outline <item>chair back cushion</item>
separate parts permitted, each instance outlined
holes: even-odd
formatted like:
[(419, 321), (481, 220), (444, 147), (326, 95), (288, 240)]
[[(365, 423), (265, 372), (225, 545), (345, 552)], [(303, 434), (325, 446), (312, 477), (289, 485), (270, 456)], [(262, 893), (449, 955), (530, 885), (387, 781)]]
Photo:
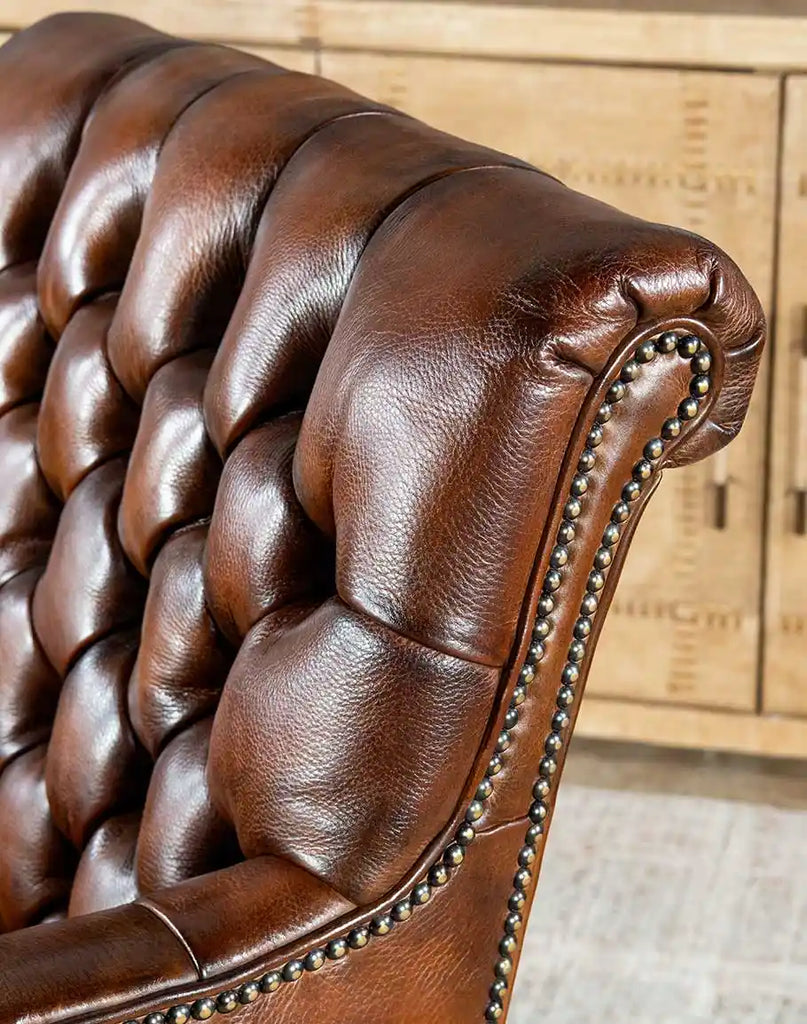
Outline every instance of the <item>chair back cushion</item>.
[(407, 872), (454, 815), (492, 729), (534, 591), (534, 574), (581, 408), (612, 357), (636, 326), (695, 311), (727, 350), (721, 396), (672, 459), (683, 463), (726, 441), (739, 427), (758, 352), (761, 316), (733, 264), (699, 238), (639, 221), (579, 195), (523, 162), (453, 138), (326, 80), (287, 71), (226, 48), (173, 39), (126, 19), (97, 15), (53, 18), (16, 37), (0, 50), (0, 918), (5, 930), (110, 907), (259, 855), (285, 859), (339, 893), (347, 906), (377, 900)]

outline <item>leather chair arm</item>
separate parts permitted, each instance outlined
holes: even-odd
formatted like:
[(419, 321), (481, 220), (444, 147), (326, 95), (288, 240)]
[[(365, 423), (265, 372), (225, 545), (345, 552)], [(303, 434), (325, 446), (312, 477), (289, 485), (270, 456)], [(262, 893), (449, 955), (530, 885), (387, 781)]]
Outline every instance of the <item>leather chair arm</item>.
[(186, 947), (158, 916), (142, 905), (128, 905), (94, 914), (48, 923), (0, 936), (0, 1023), (5, 1024), (53, 1024), (57, 1022), (85, 1020), (99, 1015), (104, 1019), (120, 1019), (116, 1009), (138, 999), (159, 1000), (162, 993), (194, 982), (199, 976)]
[(0, 936), (0, 1024), (27, 1021), (45, 1024), (92, 1020), (112, 1021), (166, 1009), (166, 1003), (194, 1005), (214, 983), (219, 993), (261, 974), (293, 957), (300, 944), (311, 946), (312, 934), (355, 910), (355, 906), (302, 868), (279, 858), (261, 857), (187, 881), (130, 905), (24, 929)]

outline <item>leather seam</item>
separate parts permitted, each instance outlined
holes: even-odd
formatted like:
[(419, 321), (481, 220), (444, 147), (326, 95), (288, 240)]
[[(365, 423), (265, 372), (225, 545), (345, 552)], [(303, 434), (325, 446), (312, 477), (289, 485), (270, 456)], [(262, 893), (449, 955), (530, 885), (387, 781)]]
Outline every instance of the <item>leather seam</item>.
[[(359, 108), (332, 116), (313, 126), (300, 138), (266, 184), (252, 209), (246, 263), (250, 263), (254, 252), (255, 239), (269, 201), (282, 176), (297, 155), (311, 139), (324, 130), (339, 122), (365, 116), (383, 116), (411, 120), (411, 116), (380, 104), (376, 104), (365, 108)], [(356, 262), (356, 268), (361, 257), (361, 253)], [(367, 100), (368, 103), (373, 104), (373, 100)]]
[(181, 932), (166, 913), (158, 906), (147, 898), (141, 897), (134, 903), (153, 915), (179, 941), (190, 961), (200, 981), (205, 979), (205, 973), (190, 945)]
[(496, 670), (501, 672), (505, 660), (499, 661), (486, 660), (482, 658), (460, 653), (445, 646), (425, 642), (413, 635), (397, 627), (391, 625), (364, 607), (347, 599), (337, 592), (334, 596), (347, 608), (371, 621), (399, 638), (414, 644), (423, 649), (438, 654), (452, 658), (460, 662)]
[(41, 746), (47, 747), (49, 743), (51, 735), (51, 729), (48, 729), (47, 734), (43, 737), (38, 738), (18, 748), (8, 755), (0, 766), (0, 777), (20, 758), (30, 753)]
[[(157, 31), (157, 37), (145, 44), (122, 61), (115, 70), (110, 73), (88, 107), (82, 121), (79, 139), (79, 147), (87, 123), (98, 105), (109, 93), (134, 72), (159, 60), (164, 56), (174, 51), (200, 45), (194, 40), (171, 36)], [(68, 168), (68, 174), (74, 162), (78, 145)]]
[(476, 836), (478, 839), (497, 834), (501, 831), (505, 830), (520, 824), (527, 824), (530, 820), (528, 815), (519, 815), (503, 821), (492, 824), (485, 828), (477, 829)]
[(184, 104), (177, 112), (163, 133), (155, 152), (155, 168), (158, 163), (163, 150), (171, 134), (176, 128), (179, 122), (193, 106), (227, 83), (246, 74), (255, 73), (260, 68), (250, 67), (228, 73), (204, 88)]
[[(268, 203), (282, 175), (294, 157), (306, 143), (318, 133), (336, 122), (360, 116), (381, 114), (406, 118), (405, 114), (386, 108), (378, 108), (358, 109), (335, 115), (312, 127), (297, 143), (274, 172), (269, 174), (249, 214), (249, 226), (242, 239), (241, 249), (245, 254), (245, 264), (248, 265), (252, 258), (256, 234)], [(194, 350), (187, 350), (175, 355), (171, 355), (155, 365), (146, 385), (146, 389), (158, 371)], [(262, 73), (263, 69), (259, 67), (238, 72), (214, 86), (203, 95), (208, 95), (220, 86), (233, 79)], [(112, 360), (108, 358), (112, 375), (125, 393), (133, 398), (121, 381)], [(243, 289), (242, 281), (236, 299), (236, 303)], [(153, 187), (155, 178), (151, 180), (150, 191)], [(169, 134), (176, 127), (175, 123), (169, 130)], [(163, 138), (163, 146), (167, 140), (168, 134)], [(138, 404), (142, 408), (143, 402), (139, 400)], [(162, 145), (158, 153), (158, 160), (162, 149)], [(142, 231), (142, 219), (139, 231)]]

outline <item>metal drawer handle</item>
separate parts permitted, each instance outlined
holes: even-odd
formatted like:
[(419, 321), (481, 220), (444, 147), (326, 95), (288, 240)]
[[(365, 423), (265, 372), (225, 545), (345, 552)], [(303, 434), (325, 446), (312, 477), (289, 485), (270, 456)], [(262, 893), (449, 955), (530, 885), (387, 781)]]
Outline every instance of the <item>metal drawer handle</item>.
[(728, 502), (730, 481), (728, 455), (726, 449), (721, 449), (711, 458), (712, 470), (712, 478), (711, 482), (714, 498), (713, 524), (715, 529), (724, 530), (728, 527), (728, 513), (729, 509)]
[(803, 311), (802, 334), (799, 350), (797, 390), (797, 426), (794, 465), (794, 485), (795, 507), (794, 530), (799, 535), (805, 535), (807, 531), (807, 306)]

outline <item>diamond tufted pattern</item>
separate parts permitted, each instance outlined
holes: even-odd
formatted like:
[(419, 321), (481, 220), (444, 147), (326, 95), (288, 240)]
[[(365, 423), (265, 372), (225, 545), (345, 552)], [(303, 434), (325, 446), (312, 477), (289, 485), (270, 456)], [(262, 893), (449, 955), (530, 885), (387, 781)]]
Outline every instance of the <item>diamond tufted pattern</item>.
[[(129, 20), (100, 14), (47, 19), (0, 49), (0, 929), (0, 1020), (15, 1019), (35, 962), (51, 972), (27, 1019), (122, 1019), (118, 1008), (174, 988), (239, 971), (317, 929), (379, 904), (424, 860), (473, 794), (516, 678), (560, 487), (584, 410), (634, 334), (690, 319), (710, 338), (718, 387), (669, 455), (670, 465), (693, 460), (726, 442), (741, 426), (764, 330), (759, 306), (732, 261), (700, 238), (635, 220), (575, 193), (520, 161), (444, 135), (328, 81), (287, 71), (226, 48), (173, 39)], [(513, 792), (528, 802), (534, 739), (480, 826), (505, 844)], [(623, 416), (611, 466), (615, 475), (659, 417), (654, 404)], [(83, 950), (94, 971), (51, 964), (59, 947)], [(685, 379), (648, 379), (673, 404)], [(478, 941), (499, 928), (499, 911), (480, 917)], [(611, 495), (605, 477), (594, 485), (595, 513)], [(419, 1004), (400, 1021), (431, 1020)]]

